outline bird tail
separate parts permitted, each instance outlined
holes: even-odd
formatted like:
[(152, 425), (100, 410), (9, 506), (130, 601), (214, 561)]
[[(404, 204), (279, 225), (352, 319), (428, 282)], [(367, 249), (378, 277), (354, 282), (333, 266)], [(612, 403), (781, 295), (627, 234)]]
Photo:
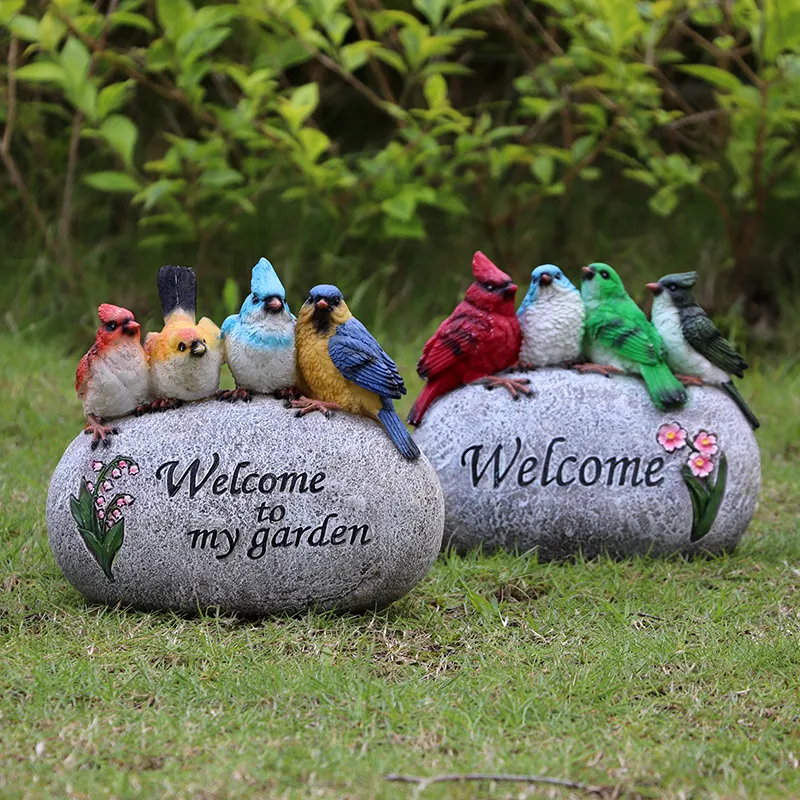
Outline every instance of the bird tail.
[(159, 295), (165, 320), (171, 315), (181, 311), (195, 319), (196, 311), (196, 296), (197, 286), (195, 273), (191, 268), (185, 267), (166, 265), (159, 270), (157, 281)]
[(672, 407), (684, 405), (688, 397), (686, 390), (673, 374), (667, 364), (663, 362), (655, 365), (642, 365), (640, 369), (653, 402), (659, 409), (664, 410)]
[(413, 460), (419, 457), (420, 451), (417, 445), (413, 440), (395, 410), (391, 399), (383, 398), (383, 407), (378, 413), (378, 418), (392, 441), (404, 457), (409, 460)]
[(414, 426), (418, 426), (421, 422), (427, 410), (434, 400), (438, 397), (439, 393), (435, 384), (428, 382), (414, 403), (407, 419), (408, 423)]
[(732, 381), (721, 384), (721, 387), (735, 403), (739, 408), (754, 431), (760, 427), (760, 423), (758, 419), (742, 398)]

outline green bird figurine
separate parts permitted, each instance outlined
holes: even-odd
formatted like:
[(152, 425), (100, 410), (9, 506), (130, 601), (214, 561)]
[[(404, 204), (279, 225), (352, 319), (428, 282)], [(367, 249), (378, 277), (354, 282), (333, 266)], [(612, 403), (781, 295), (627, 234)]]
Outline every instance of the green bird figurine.
[(624, 372), (639, 374), (644, 380), (653, 403), (661, 410), (683, 405), (687, 399), (687, 391), (668, 367), (666, 350), (660, 335), (626, 291), (620, 278), (613, 268), (603, 263), (595, 263), (583, 268), (581, 294), (586, 310), (586, 352), (593, 364), (580, 367), (581, 371)]
[(744, 359), (721, 334), (704, 310), (697, 304), (692, 291), (697, 279), (696, 271), (666, 275), (657, 282), (645, 284), (655, 294), (652, 311), (652, 321), (664, 341), (669, 365), (684, 382), (700, 385), (707, 383), (719, 385), (734, 401), (754, 430), (760, 427), (758, 419), (744, 401), (732, 381), (731, 374), (741, 379), (748, 366)]

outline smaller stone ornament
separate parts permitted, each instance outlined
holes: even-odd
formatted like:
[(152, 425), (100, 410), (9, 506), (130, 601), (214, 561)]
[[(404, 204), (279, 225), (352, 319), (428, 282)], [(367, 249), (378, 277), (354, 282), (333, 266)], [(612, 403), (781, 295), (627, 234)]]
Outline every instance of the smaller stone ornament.
[(760, 425), (758, 419), (742, 398), (731, 379), (731, 373), (742, 379), (748, 366), (744, 359), (721, 334), (707, 314), (695, 301), (692, 290), (697, 280), (697, 272), (669, 274), (655, 283), (645, 284), (655, 295), (652, 313), (652, 321), (665, 343), (668, 363), (684, 382), (699, 385), (709, 383), (718, 385), (731, 397), (755, 431)]
[(475, 280), (468, 289), (463, 300), (449, 317), (445, 319), (425, 346), (417, 366), (417, 372), (427, 383), (414, 404), (408, 418), (410, 425), (419, 425), (433, 402), (454, 389), (469, 383), (479, 382), (489, 389), (504, 387), (515, 398), (529, 393), (526, 379), (497, 374), (515, 365), (519, 357), (522, 336), (515, 308), (516, 286), (508, 275), (491, 262), (481, 251), (473, 256), (472, 269)]
[(314, 414), (301, 422), (279, 400), (255, 396), (251, 403), (234, 405), (202, 400), (171, 411), (169, 416), (147, 415), (119, 420), (119, 446), (95, 454), (80, 435), (68, 448), (52, 476), (47, 502), (47, 522), (51, 547), (60, 568), (72, 584), (93, 602), (190, 613), (209, 607), (249, 616), (302, 612), (310, 608), (357, 611), (385, 606), (403, 596), (426, 574), (441, 547), (445, 506), (436, 473), (424, 456), (412, 461), (404, 459), (375, 422), (344, 413), (329, 420)]
[(112, 435), (117, 433), (116, 427), (106, 425), (105, 421), (122, 417), (135, 411), (143, 411), (150, 396), (147, 358), (140, 342), (140, 327), (130, 310), (110, 304), (101, 304), (98, 309), (98, 315), (102, 324), (97, 332), (94, 344), (80, 361), (76, 374), (76, 392), (81, 400), (87, 421), (84, 433), (92, 435), (91, 449), (95, 449), (101, 441), (107, 447)]
[(160, 268), (158, 275), (158, 290), (165, 322), (163, 331), (148, 333), (145, 340), (145, 353), (148, 360), (151, 389), (154, 399), (150, 407), (150, 411), (161, 411), (177, 407), (184, 402), (198, 400), (214, 396), (219, 388), (221, 366), (223, 357), (219, 328), (207, 316), (196, 322), (196, 304), (197, 286), (195, 273), (191, 268), (167, 265)]
[(535, 396), (524, 403), (514, 403), (509, 396), (467, 386), (443, 397), (431, 408), (414, 436), (438, 472), (446, 500), (445, 544), (464, 552), (479, 546), (487, 550), (536, 551), (542, 560), (566, 558), (580, 552), (589, 557), (604, 553), (614, 556), (716, 553), (732, 550), (742, 537), (756, 509), (760, 483), (760, 452), (749, 424), (729, 396), (717, 387), (689, 387), (685, 406), (663, 413), (648, 402), (648, 389), (641, 379), (630, 376), (581, 375), (570, 369), (545, 368), (526, 373)]

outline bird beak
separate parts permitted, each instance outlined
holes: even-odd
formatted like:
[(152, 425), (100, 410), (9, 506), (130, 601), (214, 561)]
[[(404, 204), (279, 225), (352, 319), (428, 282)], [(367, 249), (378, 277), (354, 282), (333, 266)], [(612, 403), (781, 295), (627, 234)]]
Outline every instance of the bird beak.
[(655, 295), (659, 295), (664, 288), (658, 283), (652, 282), (646, 284), (646, 288), (650, 290)]
[(588, 280), (593, 278), (597, 272), (593, 268), (585, 265), (582, 269), (582, 276), (584, 280)]
[(204, 355), (207, 349), (206, 345), (203, 341), (199, 340), (194, 340), (191, 345), (190, 350), (192, 356), (198, 357)]
[(315, 302), (315, 309), (322, 310), (328, 310), (330, 307), (326, 300), (322, 299)]
[(540, 277), (540, 283), (543, 285), (550, 285), (553, 281), (551, 274), (543, 273)]
[(272, 312), (276, 312), (282, 310), (283, 306), (283, 301), (279, 297), (275, 296), (269, 299), (265, 304), (265, 308)]
[(516, 284), (510, 283), (506, 288), (503, 293), (504, 298), (507, 300), (513, 299), (518, 288)]
[(130, 320), (123, 323), (122, 327), (124, 333), (134, 334), (138, 333), (140, 329), (139, 323), (133, 320)]

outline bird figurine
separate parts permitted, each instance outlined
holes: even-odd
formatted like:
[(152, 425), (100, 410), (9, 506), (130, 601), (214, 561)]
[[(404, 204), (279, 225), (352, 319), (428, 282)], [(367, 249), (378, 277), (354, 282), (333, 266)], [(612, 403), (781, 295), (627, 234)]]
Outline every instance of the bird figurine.
[(593, 364), (578, 365), (574, 368), (586, 372), (597, 371), (607, 375), (611, 372), (627, 372), (641, 375), (645, 382), (652, 401), (661, 410), (683, 405), (688, 400), (685, 388), (672, 373), (666, 361), (666, 351), (661, 336), (642, 311), (627, 293), (619, 276), (608, 264), (594, 263), (583, 268), (581, 293), (585, 306), (587, 352)]
[(406, 393), (406, 388), (394, 362), (359, 320), (352, 315), (339, 289), (331, 285), (318, 285), (311, 289), (309, 296), (300, 310), (296, 328), (296, 349), (298, 377), (310, 395), (290, 401), (290, 405), (298, 409), (298, 417), (319, 410), (328, 417), (330, 411), (338, 409), (373, 419), (381, 425), (404, 458), (413, 460), (419, 457), (420, 451), (394, 409), (393, 401)]
[(165, 324), (161, 331), (148, 333), (145, 340), (145, 353), (149, 363), (151, 391), (154, 397), (149, 410), (160, 411), (178, 407), (184, 402), (195, 401), (215, 395), (219, 387), (222, 353), (219, 328), (206, 316), (196, 323), (196, 305), (197, 285), (196, 276), (192, 268), (167, 265), (159, 270), (157, 283)]
[(584, 334), (584, 305), (579, 292), (559, 267), (546, 263), (533, 270), (529, 289), (517, 313), (522, 334), (522, 342), (519, 359), (519, 369), (525, 369), (556, 365), (572, 365), (580, 361)]
[(657, 282), (645, 284), (654, 293), (651, 321), (664, 341), (669, 365), (684, 383), (700, 385), (707, 383), (719, 385), (734, 401), (754, 430), (760, 427), (759, 421), (740, 395), (732, 380), (731, 375), (742, 378), (748, 366), (744, 359), (721, 334), (705, 311), (697, 304), (692, 291), (697, 279), (696, 271), (666, 275)]
[(480, 250), (473, 256), (472, 269), (475, 280), (469, 287), (464, 298), (449, 317), (443, 321), (426, 345), (417, 365), (418, 375), (428, 381), (412, 407), (408, 420), (411, 425), (419, 425), (431, 404), (439, 397), (465, 384), (479, 382), (491, 389), (498, 387), (505, 387), (516, 400), (520, 394), (531, 394), (527, 379), (515, 378), (495, 374), (513, 366), (518, 360), (522, 337), (514, 303), (517, 287), (508, 275), (495, 266)]
[(261, 258), (253, 268), (251, 279), (251, 292), (245, 299), (238, 314), (229, 316), (221, 326), (226, 360), (236, 383), (236, 390), (220, 392), (220, 399), (249, 401), (252, 393), (272, 394), (278, 392), (285, 396), (294, 397), (293, 388), (296, 382), (295, 347), (295, 318), (287, 304), (285, 290), (272, 265), (267, 259)]
[(101, 441), (105, 447), (109, 445), (111, 435), (118, 432), (116, 428), (105, 424), (105, 420), (121, 417), (131, 413), (144, 411), (149, 398), (149, 384), (147, 360), (139, 338), (140, 327), (130, 310), (110, 304), (101, 304), (98, 309), (98, 315), (102, 324), (97, 332), (94, 344), (80, 361), (76, 374), (76, 391), (82, 402), (86, 420), (85, 433), (92, 435), (91, 449), (95, 450)]

